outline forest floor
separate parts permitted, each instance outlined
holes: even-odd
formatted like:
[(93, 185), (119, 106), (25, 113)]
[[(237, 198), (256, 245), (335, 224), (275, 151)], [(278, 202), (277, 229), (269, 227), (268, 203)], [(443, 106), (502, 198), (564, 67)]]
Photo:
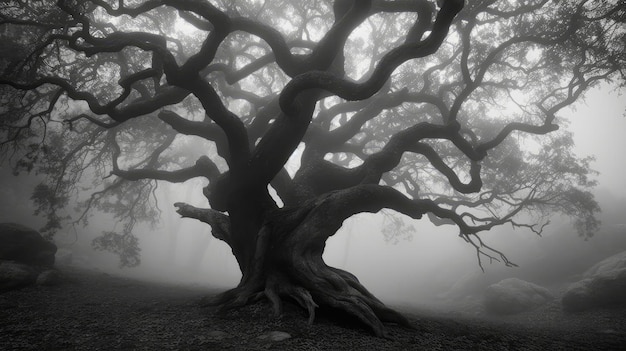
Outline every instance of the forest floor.
[[(290, 350), (622, 350), (626, 345), (626, 307), (573, 314), (563, 314), (557, 302), (534, 311), (504, 318), (493, 318), (482, 315), (463, 312), (440, 313), (430, 309), (398, 308), (409, 317), (415, 329), (404, 329), (392, 325), (388, 326), (390, 339), (377, 338), (353, 321), (319, 312), (313, 325), (309, 327), (305, 313), (292, 306), (286, 306), (284, 317), (273, 318), (269, 305), (261, 303), (221, 315), (207, 308), (200, 307), (198, 302), (205, 295), (218, 293), (198, 287), (147, 282), (95, 272), (71, 269), (63, 271), (69, 281), (59, 285), (49, 287), (33, 286), (0, 294), (0, 350)], [(287, 332), (291, 337), (281, 341), (273, 341), (262, 337), (271, 331)]]

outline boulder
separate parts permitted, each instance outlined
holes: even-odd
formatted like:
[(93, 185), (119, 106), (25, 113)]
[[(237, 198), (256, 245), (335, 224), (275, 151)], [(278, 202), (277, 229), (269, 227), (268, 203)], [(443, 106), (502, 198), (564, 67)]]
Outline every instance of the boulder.
[(495, 282), (496, 281), (491, 281), (487, 275), (481, 272), (472, 271), (465, 274), (455, 281), (444, 293), (440, 294), (440, 297), (447, 299), (455, 299), (464, 298), (468, 296), (480, 295), (484, 291), (486, 287)]
[(483, 272), (476, 269), (471, 270), (459, 278), (443, 293), (439, 295), (442, 298), (456, 300), (460, 298), (465, 298), (469, 296), (476, 297), (481, 297), (487, 287), (511, 276), (509, 271), (495, 271)]
[(37, 276), (37, 271), (33, 268), (27, 265), (20, 263), (9, 261), (0, 261), (0, 292), (17, 289), (35, 283)]
[(30, 228), (14, 223), (0, 223), (0, 260), (9, 260), (30, 265), (45, 266), (53, 266), (55, 259), (55, 254), (58, 248), (54, 244), (46, 240), (36, 231)]
[(553, 298), (552, 294), (545, 288), (523, 280), (515, 278), (507, 278), (495, 284), (491, 285), (485, 290), (484, 299), (484, 304), (486, 311), (495, 314), (514, 314), (532, 310), (552, 300)]
[(622, 269), (626, 268), (626, 251), (625, 251), (609, 257), (599, 262), (583, 273), (583, 278), (592, 278), (597, 275)]
[(600, 307), (604, 307), (622, 304), (626, 304), (626, 251), (610, 257), (598, 263), (587, 270), (580, 281), (573, 283), (564, 294), (561, 301), (564, 310), (569, 311), (581, 311)]

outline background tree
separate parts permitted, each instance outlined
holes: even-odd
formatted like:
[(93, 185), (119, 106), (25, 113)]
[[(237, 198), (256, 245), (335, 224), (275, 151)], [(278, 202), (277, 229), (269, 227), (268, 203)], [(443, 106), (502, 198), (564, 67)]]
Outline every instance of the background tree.
[(357, 317), (378, 335), (384, 335), (383, 322), (408, 323), (369, 293), (352, 274), (326, 265), (321, 258), (325, 243), (353, 214), (389, 209), (417, 219), (427, 214), (434, 223), (457, 225), (460, 237), (475, 247), (478, 257), (499, 260), (512, 266), (505, 255), (483, 242), (479, 233), (507, 223), (539, 233), (555, 211), (572, 216), (583, 236), (593, 235), (597, 205), (588, 190), (592, 183), (588, 161), (573, 156), (571, 135), (558, 129), (559, 113), (599, 81), (624, 78), (624, 5), (617, 1), (472, 1), (464, 7), (463, 0), (423, 1), (212, 1), (186, 0), (106, 1), (20, 1), (0, 3), (3, 38), (2, 72), (2, 149), (18, 170), (37, 171), (47, 178), (32, 194), (39, 212), (49, 219), (45, 231), (51, 234), (73, 213), (67, 206), (74, 203), (79, 212), (72, 220), (87, 221), (94, 209), (112, 213), (121, 225), (96, 240), (95, 245), (119, 253), (124, 265), (138, 265), (139, 247), (132, 231), (136, 222), (159, 218), (154, 190), (159, 181), (184, 182), (193, 178), (206, 179), (207, 209), (176, 202), (178, 214), (210, 224), (213, 236), (229, 244), (243, 274), (238, 286), (211, 301), (226, 309), (267, 298), (279, 315), (283, 298), (293, 299), (309, 312), (311, 322), (318, 305), (343, 310)]

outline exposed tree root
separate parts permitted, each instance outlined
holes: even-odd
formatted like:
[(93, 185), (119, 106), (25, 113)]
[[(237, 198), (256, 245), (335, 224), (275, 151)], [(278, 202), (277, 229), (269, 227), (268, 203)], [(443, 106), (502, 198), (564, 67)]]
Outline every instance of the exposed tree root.
[(274, 314), (279, 317), (283, 311), (283, 302), (287, 300), (294, 301), (308, 312), (308, 323), (313, 323), (317, 308), (321, 307), (344, 312), (358, 320), (380, 337), (389, 337), (383, 323), (393, 323), (405, 327), (412, 328), (408, 320), (400, 314), (387, 307), (364, 287), (354, 275), (343, 270), (327, 266), (322, 258), (326, 240), (340, 228), (344, 218), (348, 218), (351, 212), (340, 216), (333, 216), (344, 209), (343, 194), (338, 194), (335, 199), (330, 196), (319, 200), (308, 202), (297, 208), (282, 209), (269, 218), (258, 233), (254, 257), (246, 267), (243, 278), (240, 285), (204, 303), (217, 306), (222, 311), (243, 306), (265, 298), (271, 303)]
[(309, 264), (301, 264), (298, 270), (299, 274), (289, 274), (282, 272), (266, 272), (265, 284), (254, 283), (250, 281), (210, 299), (204, 299), (201, 304), (216, 306), (220, 312), (226, 311), (254, 303), (265, 297), (271, 303), (275, 317), (283, 314), (283, 301), (288, 300), (294, 301), (308, 313), (308, 321), (311, 325), (315, 318), (316, 308), (321, 306), (343, 311), (349, 315), (355, 317), (373, 332), (377, 337), (389, 337), (383, 323), (392, 323), (409, 328), (413, 328), (408, 320), (399, 313), (387, 307), (362, 286), (355, 276), (345, 271), (327, 266), (322, 262), (322, 266)]

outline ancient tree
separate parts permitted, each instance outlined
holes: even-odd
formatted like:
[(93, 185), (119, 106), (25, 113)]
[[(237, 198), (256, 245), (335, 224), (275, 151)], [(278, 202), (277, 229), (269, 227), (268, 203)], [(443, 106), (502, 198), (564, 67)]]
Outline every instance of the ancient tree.
[(384, 335), (383, 322), (406, 324), (406, 320), (369, 293), (352, 274), (326, 265), (322, 259), (325, 242), (354, 214), (387, 210), (416, 219), (427, 216), (436, 224), (458, 226), (459, 236), (475, 249), (480, 260), (498, 260), (511, 265), (506, 256), (483, 241), (479, 233), (507, 224), (540, 233), (552, 213), (571, 215), (583, 235), (591, 235), (598, 224), (593, 215), (599, 210), (588, 189), (593, 185), (589, 161), (571, 153), (572, 136), (559, 125), (564, 110), (598, 82), (624, 78), (624, 6), (620, 1), (476, 0), (411, 1), (363, 0), (261, 1), (139, 0), (41, 1), (15, 0), (0, 3), (2, 120), (2, 153), (17, 171), (34, 171), (47, 177), (32, 194), (40, 215), (46, 215), (50, 234), (68, 220), (86, 221), (93, 210), (111, 212), (122, 225), (96, 240), (95, 245), (117, 252), (126, 265), (138, 264), (138, 246), (132, 230), (136, 222), (158, 218), (154, 191), (159, 182), (184, 182), (196, 177), (204, 180), (205, 209), (175, 202), (178, 214), (209, 224), (213, 236), (229, 244), (243, 274), (239, 285), (211, 302), (227, 309), (267, 298), (278, 315), (285, 299), (294, 301), (307, 310), (312, 322), (318, 306), (340, 309), (358, 318), (378, 335)]

